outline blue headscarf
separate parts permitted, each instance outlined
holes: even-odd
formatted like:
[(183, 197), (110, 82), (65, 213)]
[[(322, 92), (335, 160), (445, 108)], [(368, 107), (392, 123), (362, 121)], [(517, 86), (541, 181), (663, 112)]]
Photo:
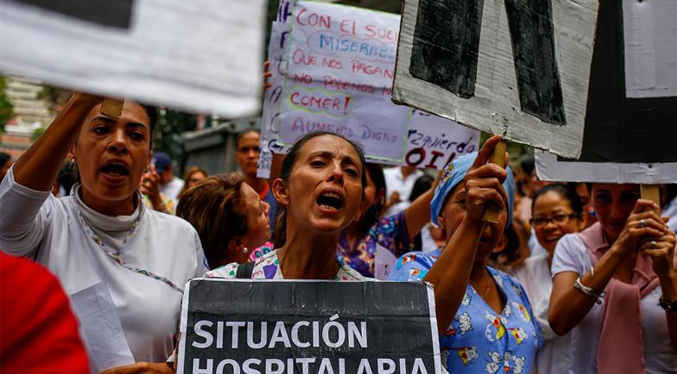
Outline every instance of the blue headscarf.
[[(478, 155), (477, 151), (460, 157), (456, 159), (445, 168), (443, 175), (435, 191), (430, 205), (431, 211), (431, 219), (434, 224), (439, 226), (438, 217), (443, 207), (447, 195), (463, 180)], [(511, 169), (506, 167), (507, 177), (503, 183), (503, 187), (508, 197), (506, 204), (508, 217), (506, 225), (506, 229), (511, 225), (513, 217), (515, 186), (514, 178)]]

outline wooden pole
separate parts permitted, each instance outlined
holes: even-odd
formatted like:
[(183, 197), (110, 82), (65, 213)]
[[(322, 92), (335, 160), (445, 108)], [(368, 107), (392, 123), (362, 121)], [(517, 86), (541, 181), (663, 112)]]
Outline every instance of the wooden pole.
[(109, 98), (105, 98), (102, 104), (101, 110), (100, 112), (105, 115), (114, 118), (118, 118), (121, 116), (122, 108), (125, 101), (117, 99)]
[(660, 190), (658, 185), (650, 185), (640, 184), (641, 194), (641, 198), (644, 199), (653, 201), (655, 203), (660, 207)]
[[(507, 141), (502, 139), (497, 144), (493, 152), (490, 162), (494, 164), (500, 165), (501, 167), (505, 167), (504, 163), (505, 161), (505, 154), (507, 147)], [(499, 215), (499, 208), (495, 204), (487, 205), (487, 208), (484, 213), (483, 218), (484, 221), (492, 223), (497, 223)]]

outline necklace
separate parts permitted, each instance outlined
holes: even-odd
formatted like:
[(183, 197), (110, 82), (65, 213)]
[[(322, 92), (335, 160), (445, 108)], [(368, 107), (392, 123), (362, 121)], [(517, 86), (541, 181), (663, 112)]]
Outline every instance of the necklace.
[(484, 297), (488, 295), (490, 291), (490, 285), (492, 281), (491, 278), (486, 284), (485, 290), (483, 294), (478, 293), (477, 290), (473, 285), (473, 289), (474, 289), (476, 294), (480, 294), (481, 298), (482, 297)]
[[(80, 209), (76, 204), (80, 221), (90, 239), (102, 249), (105, 254), (119, 265), (124, 268), (150, 278), (155, 279), (164, 283), (176, 291), (183, 293), (183, 290), (167, 278), (144, 269), (127, 263), (123, 260), (122, 256), (124, 248), (139, 226), (141, 217), (141, 212), (132, 227), (128, 230), (122, 243), (118, 248), (109, 248), (94, 231), (92, 227), (87, 223)], [(139, 204), (141, 204), (140, 210), (146, 209), (143, 199), (139, 196)], [(108, 248), (112, 249), (114, 252), (109, 251)]]

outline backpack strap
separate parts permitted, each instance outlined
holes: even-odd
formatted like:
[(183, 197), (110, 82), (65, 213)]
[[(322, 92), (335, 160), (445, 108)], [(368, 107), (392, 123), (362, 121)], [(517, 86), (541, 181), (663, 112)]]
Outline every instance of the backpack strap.
[(245, 262), (247, 263), (239, 264), (236, 273), (236, 278), (239, 279), (251, 279), (254, 267), (254, 263), (252, 262)]

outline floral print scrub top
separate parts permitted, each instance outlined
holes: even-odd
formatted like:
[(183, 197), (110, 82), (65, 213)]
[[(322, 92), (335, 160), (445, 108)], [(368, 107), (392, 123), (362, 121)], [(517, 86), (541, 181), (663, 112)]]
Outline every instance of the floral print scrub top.
[[(254, 261), (254, 266), (251, 279), (284, 279), (279, 267), (279, 262), (277, 254), (277, 249), (266, 254)], [(204, 275), (208, 278), (235, 278), (238, 265), (237, 263), (232, 263), (210, 271)], [(366, 279), (356, 271), (345, 265), (341, 265), (334, 279), (341, 281), (361, 281)]]
[[(528, 299), (522, 287), (514, 278), (491, 267), (487, 267), (506, 301), (504, 309), (500, 315), (495, 312), (469, 284), (462, 302), (450, 327), (440, 338), (440, 346), (442, 353), (442, 362), (450, 374), (468, 373), (509, 374), (527, 374), (531, 372), (537, 351), (543, 344), (542, 333), (535, 319)], [(427, 254), (420, 252), (411, 252), (398, 259), (394, 271), (390, 275), (389, 280), (412, 281), (423, 279), (442, 251), (438, 250)]]
[(351, 248), (345, 233), (341, 235), (337, 249), (337, 258), (339, 263), (347, 265), (356, 270), (366, 277), (374, 277), (374, 257), (376, 250), (378, 244), (389, 250), (397, 257), (414, 249), (414, 242), (410, 240), (407, 229), (404, 211), (397, 214), (380, 219), (373, 225), (368, 234), (358, 240), (355, 245)]

